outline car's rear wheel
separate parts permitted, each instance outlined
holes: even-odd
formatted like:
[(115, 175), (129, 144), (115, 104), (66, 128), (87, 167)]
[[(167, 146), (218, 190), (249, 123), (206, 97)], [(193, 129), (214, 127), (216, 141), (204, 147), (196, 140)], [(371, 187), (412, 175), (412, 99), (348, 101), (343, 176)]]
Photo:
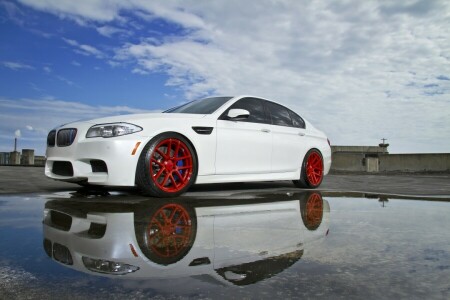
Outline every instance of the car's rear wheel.
[(293, 180), (294, 184), (298, 187), (305, 188), (315, 188), (319, 187), (322, 182), (323, 178), (324, 167), (323, 160), (321, 153), (316, 149), (311, 149), (305, 156), (304, 160), (302, 164), (300, 179), (298, 180)]
[(197, 158), (194, 150), (190, 143), (181, 135), (174, 133), (164, 133), (152, 139), (143, 150), (138, 163), (136, 181), (138, 186), (147, 194), (158, 197), (174, 197), (186, 192), (194, 182), (197, 175)]
[(300, 202), (301, 216), (304, 224), (307, 229), (312, 231), (318, 228), (322, 222), (323, 216), (323, 200), (321, 195), (316, 192), (311, 193), (306, 199), (302, 199)]

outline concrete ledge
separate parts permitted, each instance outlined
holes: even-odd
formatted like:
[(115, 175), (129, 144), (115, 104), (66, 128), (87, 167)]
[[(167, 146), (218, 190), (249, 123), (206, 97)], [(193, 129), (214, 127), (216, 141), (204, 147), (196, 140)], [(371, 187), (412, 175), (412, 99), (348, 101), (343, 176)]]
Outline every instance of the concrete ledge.
[(375, 174), (376, 173), (434, 173), (450, 173), (450, 153), (422, 154), (388, 154), (358, 153), (336, 152), (338, 153), (333, 153), (331, 171), (332, 173), (341, 172), (358, 172)]
[(442, 154), (386, 154), (388, 155), (383, 154), (379, 156), (379, 169), (381, 172), (385, 171), (389, 172), (392, 171), (415, 172), (450, 172), (450, 153), (444, 153)]

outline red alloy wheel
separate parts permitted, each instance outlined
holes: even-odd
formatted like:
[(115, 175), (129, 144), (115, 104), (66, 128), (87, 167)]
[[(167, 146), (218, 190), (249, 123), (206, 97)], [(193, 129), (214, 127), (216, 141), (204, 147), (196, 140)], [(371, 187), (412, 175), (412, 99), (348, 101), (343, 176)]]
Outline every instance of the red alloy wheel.
[(163, 206), (151, 217), (146, 236), (146, 242), (150, 249), (160, 258), (173, 258), (177, 256), (189, 247), (192, 228), (192, 222), (189, 214), (185, 208), (178, 204), (171, 203)]
[(312, 151), (308, 157), (306, 164), (306, 174), (308, 182), (313, 186), (319, 186), (323, 178), (323, 169), (324, 169), (321, 155), (316, 151)]
[(316, 228), (321, 224), (323, 216), (323, 201), (321, 195), (317, 193), (312, 193), (314, 194), (310, 195), (307, 201), (306, 208), (306, 224), (307, 228)]
[(166, 192), (173, 193), (180, 191), (188, 184), (193, 172), (193, 157), (187, 145), (181, 140), (174, 138), (169, 138), (161, 141), (154, 149), (150, 158), (150, 175), (156, 186), (161, 190)]

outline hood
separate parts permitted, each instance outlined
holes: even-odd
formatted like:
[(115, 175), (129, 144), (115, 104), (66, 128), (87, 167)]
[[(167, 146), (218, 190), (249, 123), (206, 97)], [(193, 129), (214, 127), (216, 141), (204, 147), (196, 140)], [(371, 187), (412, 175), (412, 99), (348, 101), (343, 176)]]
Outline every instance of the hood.
[(106, 123), (110, 123), (123, 122), (130, 123), (137, 122), (145, 120), (154, 119), (201, 119), (209, 115), (199, 114), (195, 114), (173, 113), (145, 113), (141, 114), (127, 114), (115, 116), (105, 117), (88, 120), (82, 120), (65, 124), (59, 127), (69, 127), (73, 126), (74, 127), (79, 124), (86, 124), (93, 125)]

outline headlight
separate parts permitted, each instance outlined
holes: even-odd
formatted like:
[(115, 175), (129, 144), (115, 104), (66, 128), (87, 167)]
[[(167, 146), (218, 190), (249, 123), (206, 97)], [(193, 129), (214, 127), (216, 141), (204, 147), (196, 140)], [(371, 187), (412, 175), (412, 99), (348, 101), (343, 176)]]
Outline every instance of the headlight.
[(92, 126), (88, 131), (85, 138), (102, 137), (106, 138), (120, 136), (130, 134), (137, 132), (142, 131), (142, 128), (136, 125), (131, 124), (127, 123), (111, 123), (107, 124), (100, 124)]
[(95, 259), (83, 256), (82, 259), (84, 266), (91, 271), (96, 272), (114, 275), (123, 275), (137, 271), (139, 267), (123, 263), (110, 261), (101, 259)]

